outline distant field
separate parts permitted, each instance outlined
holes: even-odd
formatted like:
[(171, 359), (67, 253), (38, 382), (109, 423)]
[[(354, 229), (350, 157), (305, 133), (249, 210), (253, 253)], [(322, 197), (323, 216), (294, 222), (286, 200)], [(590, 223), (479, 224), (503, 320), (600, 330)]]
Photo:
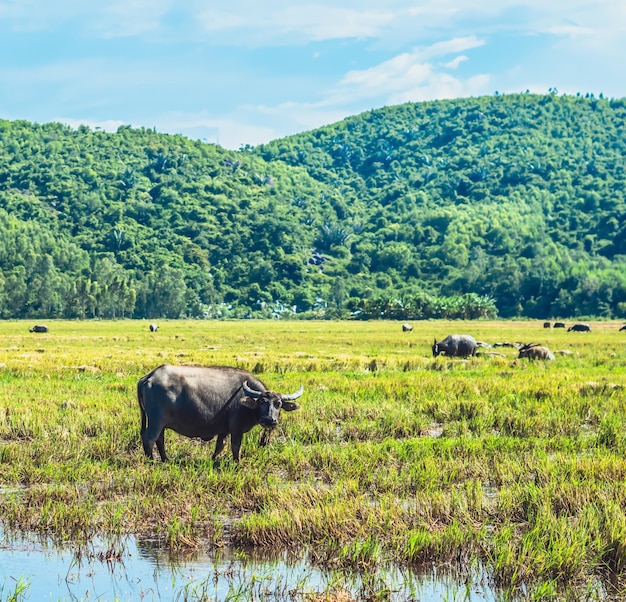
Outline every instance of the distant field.
[[(513, 595), (523, 590), (538, 597), (557, 594), (585, 600), (591, 586), (618, 594), (626, 566), (626, 332), (618, 332), (622, 322), (593, 322), (591, 334), (543, 328), (541, 321), (413, 322), (414, 331), (405, 333), (397, 322), (264, 322), (160, 321), (158, 333), (149, 332), (147, 321), (47, 321), (49, 333), (28, 333), (34, 322), (0, 321), (0, 519), (7, 528), (46, 531), (63, 538), (87, 539), (100, 532), (154, 534), (171, 547), (238, 545), (307, 548), (321, 564), (365, 570), (388, 559), (407, 565), (464, 563), (479, 559), (496, 582)], [(170, 463), (147, 462), (140, 448), (136, 384), (139, 377), (164, 362), (235, 365), (254, 371), (270, 388), (289, 393), (303, 383), (302, 410), (284, 415), (269, 447), (257, 448), (258, 428), (245, 436), (241, 464), (235, 467), (226, 449), (219, 470), (209, 461), (214, 446), (166, 432)], [(470, 334), (487, 343), (535, 342), (548, 346), (557, 356), (552, 362), (518, 361), (515, 347), (486, 348), (468, 360), (431, 356), (431, 343), (453, 332)]]

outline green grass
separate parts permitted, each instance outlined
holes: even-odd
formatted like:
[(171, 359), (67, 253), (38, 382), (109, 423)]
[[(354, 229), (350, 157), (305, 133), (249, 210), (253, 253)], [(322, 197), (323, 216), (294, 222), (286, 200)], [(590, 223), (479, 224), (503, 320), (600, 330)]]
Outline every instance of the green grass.
[[(44, 531), (60, 539), (88, 539), (99, 533), (136, 533), (154, 535), (173, 548), (223, 544), (306, 548), (317, 562), (329, 566), (365, 571), (390, 560), (403, 566), (482, 562), (494, 582), (512, 595), (586, 597), (590, 579), (620, 593), (626, 568), (626, 336), (616, 323), (594, 323), (592, 334), (543, 329), (540, 322), (422, 322), (407, 334), (394, 322), (221, 322), (165, 321), (151, 334), (146, 322), (50, 322), (47, 334), (28, 333), (29, 322), (0, 322), (0, 516), (5, 528)], [(226, 450), (218, 470), (209, 460), (214, 446), (166, 432), (170, 463), (147, 462), (140, 447), (136, 384), (139, 377), (163, 362), (237, 365), (255, 372), (271, 388), (289, 393), (303, 383), (302, 410), (284, 415), (268, 447), (258, 447), (259, 428), (245, 435), (240, 466), (233, 463)], [(505, 357), (482, 355), (465, 360), (431, 356), (431, 342), (453, 332), (466, 332), (485, 342), (537, 342), (567, 353), (550, 362), (518, 360), (515, 348), (497, 347)]]

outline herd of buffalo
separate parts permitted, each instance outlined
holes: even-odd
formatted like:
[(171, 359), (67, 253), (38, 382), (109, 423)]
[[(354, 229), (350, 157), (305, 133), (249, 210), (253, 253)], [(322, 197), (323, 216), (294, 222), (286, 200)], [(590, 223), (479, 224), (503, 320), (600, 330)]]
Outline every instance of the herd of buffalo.
[[(169, 429), (187, 437), (208, 441), (217, 438), (212, 459), (216, 462), (225, 445), (226, 439), (229, 435), (233, 460), (238, 463), (243, 434), (260, 424), (265, 430), (261, 445), (268, 441), (270, 430), (277, 426), (281, 410), (294, 411), (301, 407), (295, 402), (303, 393), (302, 385), (295, 393), (284, 394), (269, 390), (256, 376), (240, 368), (221, 366), (177, 366), (163, 364), (138, 380), (137, 395), (141, 416), (141, 439), (145, 455), (152, 460), (155, 443), (162, 461), (166, 461), (164, 431)], [(433, 357), (441, 356), (466, 358), (475, 355), (479, 347), (492, 347), (466, 334), (451, 334), (439, 342), (435, 339), (431, 349)], [(552, 360), (555, 356), (547, 347), (533, 343), (500, 343), (492, 346), (504, 345), (517, 347), (520, 357), (532, 360)], [(577, 332), (591, 332), (589, 324), (575, 323), (566, 330)], [(29, 332), (47, 333), (50, 329), (45, 325), (37, 323)], [(566, 328), (564, 322), (544, 322), (544, 328)], [(414, 330), (410, 324), (404, 323), (401, 330), (408, 332)], [(149, 326), (150, 332), (157, 332), (158, 325), (152, 322)], [(626, 324), (618, 330), (626, 331)]]

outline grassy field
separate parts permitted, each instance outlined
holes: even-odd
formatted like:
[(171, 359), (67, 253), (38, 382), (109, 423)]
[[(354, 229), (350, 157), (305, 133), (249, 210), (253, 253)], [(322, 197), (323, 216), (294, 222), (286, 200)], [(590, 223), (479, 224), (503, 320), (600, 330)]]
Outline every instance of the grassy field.
[[(0, 322), (0, 518), (7, 529), (44, 531), (61, 539), (88, 540), (98, 533), (133, 533), (158, 536), (171, 548), (232, 545), (306, 548), (315, 561), (330, 567), (367, 571), (389, 560), (404, 566), (461, 566), (480, 561), (495, 585), (503, 587), (507, 598), (588, 599), (591, 585), (613, 598), (626, 592), (626, 335), (615, 322), (593, 322), (591, 334), (544, 329), (541, 322), (422, 322), (406, 334), (396, 322), (237, 322), (161, 321), (157, 333), (149, 333), (148, 322), (48, 322), (50, 333), (28, 333), (31, 322)], [(170, 463), (148, 462), (141, 451), (136, 385), (139, 377), (163, 362), (235, 365), (254, 372), (272, 389), (288, 393), (304, 385), (300, 411), (284, 413), (268, 447), (258, 447), (259, 427), (245, 435), (241, 463), (235, 466), (226, 448), (219, 469), (211, 463), (214, 442), (204, 443), (165, 432)], [(519, 360), (515, 347), (492, 347), (467, 360), (431, 356), (431, 342), (453, 332), (468, 333), (487, 343), (534, 342), (546, 345), (557, 355), (554, 362)]]

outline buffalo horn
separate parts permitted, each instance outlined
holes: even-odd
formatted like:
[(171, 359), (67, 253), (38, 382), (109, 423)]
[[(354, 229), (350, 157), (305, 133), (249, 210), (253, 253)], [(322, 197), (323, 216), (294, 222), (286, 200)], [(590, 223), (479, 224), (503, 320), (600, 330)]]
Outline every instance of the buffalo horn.
[(243, 383), (242, 387), (245, 393), (249, 396), (253, 398), (257, 398), (261, 396), (263, 392), (258, 390), (252, 389), (248, 386), (247, 380)]
[(284, 401), (289, 401), (294, 400), (298, 398), (302, 395), (304, 390), (302, 384), (299, 389), (295, 392), (290, 394), (282, 394), (280, 398)]

